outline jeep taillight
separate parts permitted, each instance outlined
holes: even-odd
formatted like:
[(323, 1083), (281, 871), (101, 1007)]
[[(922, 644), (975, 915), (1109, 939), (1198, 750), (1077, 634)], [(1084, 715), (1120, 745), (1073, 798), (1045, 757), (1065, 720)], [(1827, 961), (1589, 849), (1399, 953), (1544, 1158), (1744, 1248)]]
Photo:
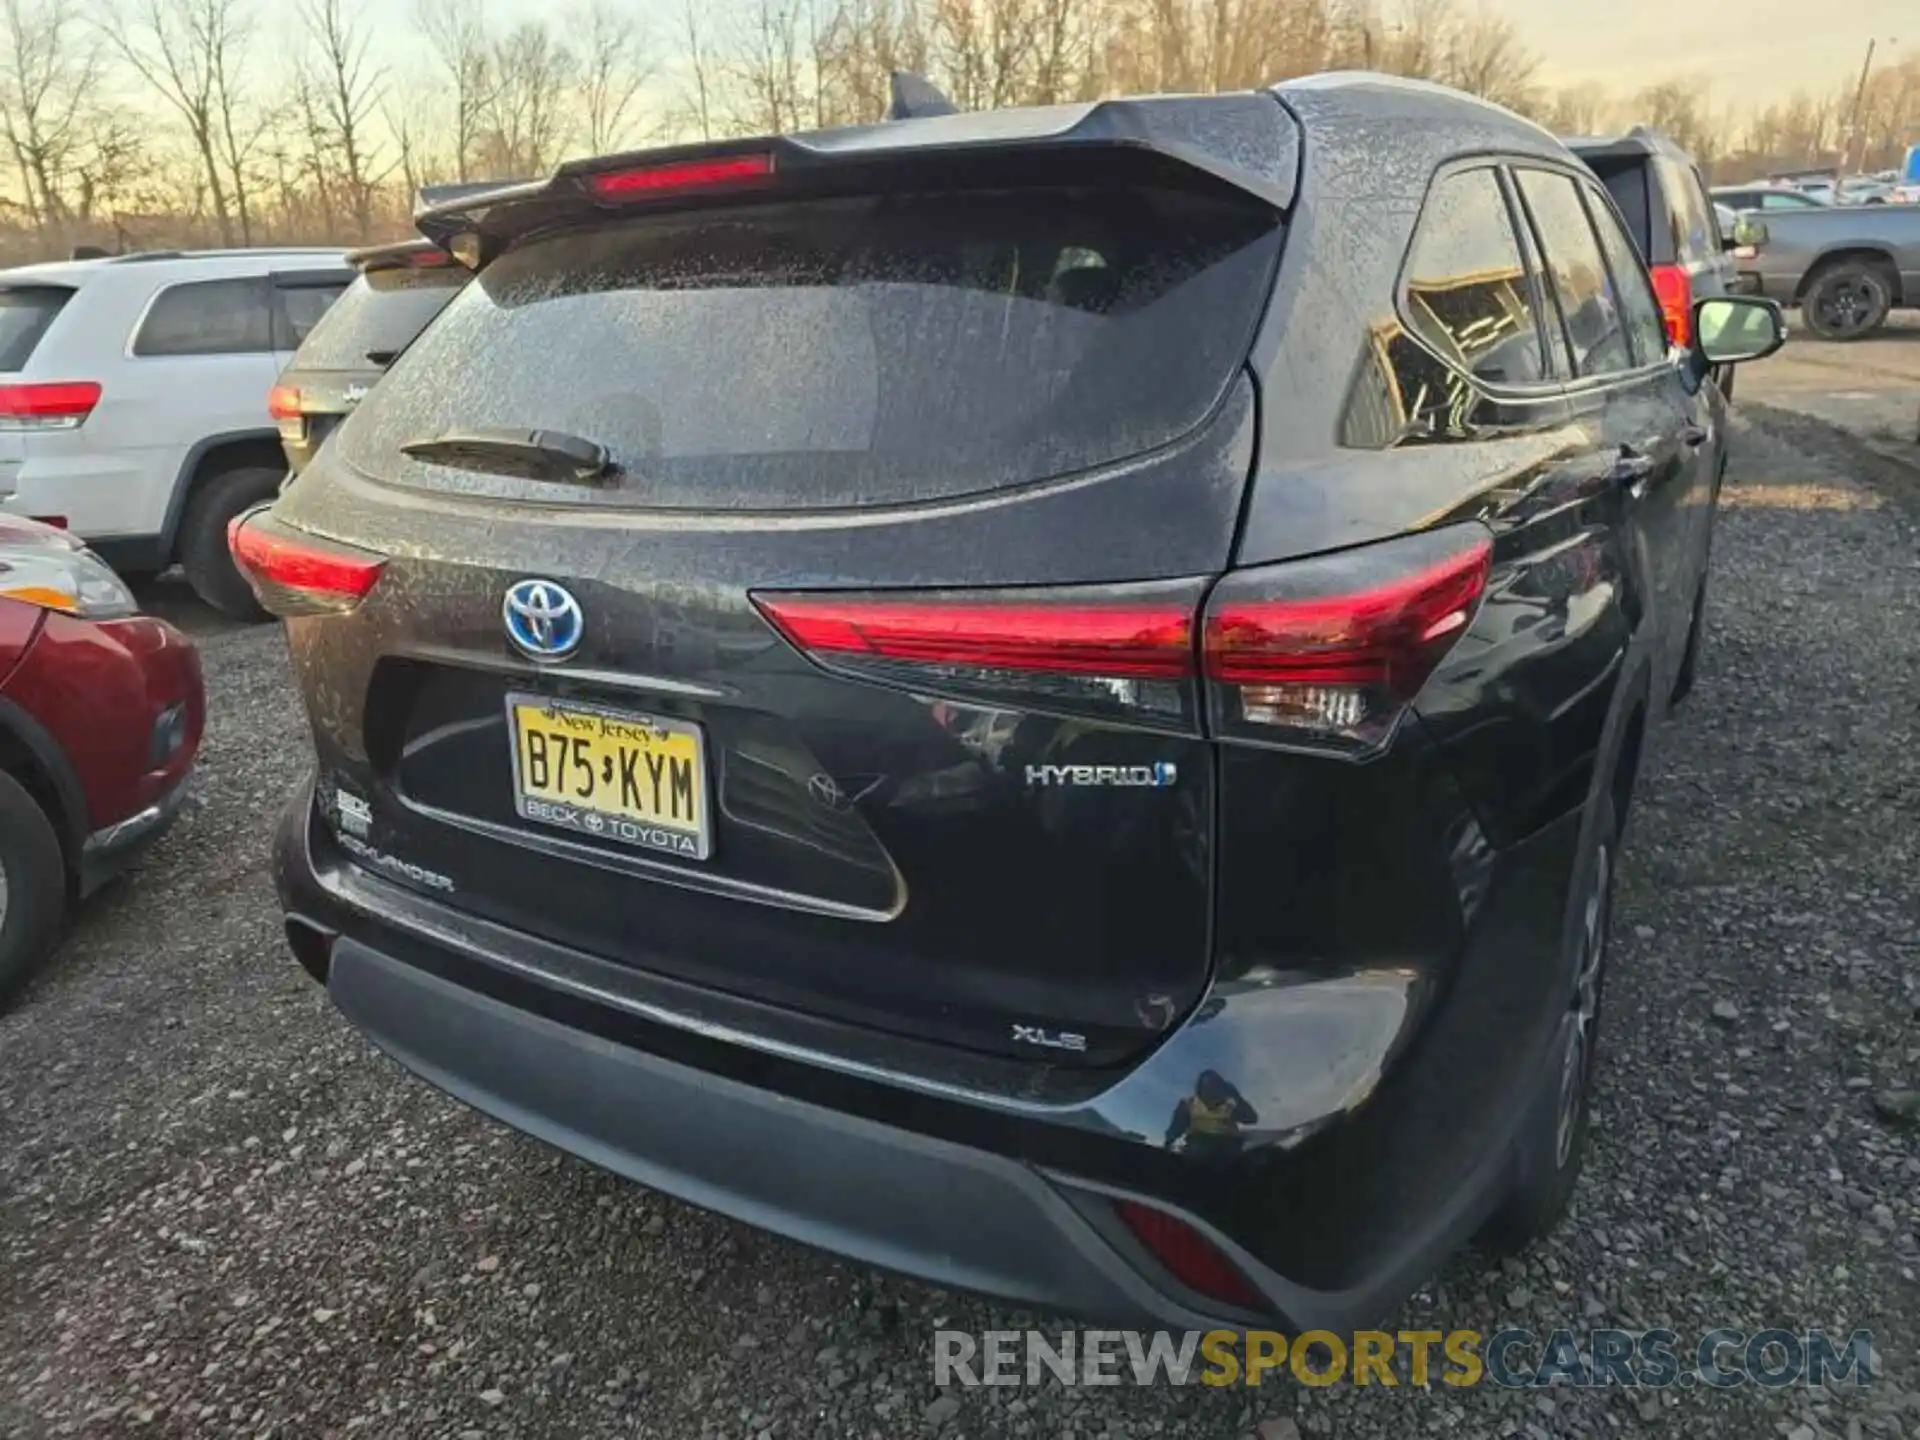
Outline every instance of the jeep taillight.
[(84, 423), (100, 400), (103, 388), (95, 381), (61, 381), (0, 384), (0, 430), (15, 431), (74, 429)]

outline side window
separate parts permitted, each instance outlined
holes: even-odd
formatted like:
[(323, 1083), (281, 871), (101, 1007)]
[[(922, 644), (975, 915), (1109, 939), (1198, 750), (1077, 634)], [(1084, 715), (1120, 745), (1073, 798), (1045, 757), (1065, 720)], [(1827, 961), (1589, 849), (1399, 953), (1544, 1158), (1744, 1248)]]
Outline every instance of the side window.
[(1407, 261), (1404, 296), (1407, 326), (1438, 353), (1488, 386), (1506, 387), (1536, 384), (1548, 378), (1531, 288), (1506, 201), (1494, 169), (1462, 171), (1445, 177), (1433, 188), (1422, 211)]
[(1663, 157), (1657, 161), (1669, 209), (1669, 220), (1676, 259), (1682, 263), (1717, 251), (1717, 227), (1710, 223), (1704, 184), (1694, 166)]
[(276, 288), (277, 308), (276, 322), (281, 332), (275, 336), (277, 349), (296, 350), (320, 319), (345, 290), (347, 281), (332, 284), (318, 285), (280, 286)]
[(1593, 186), (1583, 186), (1593, 226), (1598, 236), (1617, 292), (1634, 351), (1641, 364), (1651, 363), (1665, 355), (1668, 342), (1664, 318), (1645, 267), (1601, 193)]
[(271, 299), (266, 280), (257, 277), (176, 284), (162, 291), (153, 302), (133, 343), (133, 354), (141, 357), (262, 353), (274, 350)]
[(1563, 174), (1522, 168), (1515, 173), (1542, 248), (1543, 258), (1571, 348), (1574, 373), (1583, 376), (1603, 375), (1633, 368), (1620, 301), (1574, 180)]

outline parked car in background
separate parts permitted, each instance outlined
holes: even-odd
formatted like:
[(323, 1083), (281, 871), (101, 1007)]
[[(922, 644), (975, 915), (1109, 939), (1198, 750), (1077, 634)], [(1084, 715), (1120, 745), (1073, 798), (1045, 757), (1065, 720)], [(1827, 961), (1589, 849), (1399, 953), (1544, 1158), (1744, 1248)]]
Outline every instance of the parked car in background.
[[(1672, 342), (1684, 348), (1692, 343), (1690, 315), (1698, 299), (1736, 292), (1737, 269), (1728, 251), (1732, 241), (1723, 232), (1699, 169), (1688, 152), (1662, 133), (1641, 125), (1621, 136), (1573, 138), (1564, 141), (1602, 181), (1618, 208), (1638, 251), (1648, 264)], [(1717, 369), (1714, 378), (1726, 397), (1731, 399), (1735, 373), (1731, 366)]]
[(1889, 198), (1891, 203), (1910, 204), (1920, 204), (1920, 143), (1908, 148), (1903, 162), (1895, 176)]
[(277, 424), (291, 474), (297, 474), (330, 433), (376, 383), (390, 365), (472, 276), (440, 246), (421, 238), (353, 252), (346, 257), (358, 273), (356, 279), (311, 330), (269, 394), (268, 407)]
[(11, 1000), (52, 949), (69, 905), (90, 893), (166, 829), (180, 811), (204, 724), (204, 698), (197, 653), (188, 638), (161, 620), (141, 615), (126, 585), (106, 564), (66, 531), (25, 519), (0, 516), (0, 1008)]
[(901, 121), (570, 163), (545, 182), (420, 216), (425, 233), (471, 254), (479, 272), (272, 504), (235, 522), (235, 553), (286, 631), (317, 749), (275, 851), (290, 947), (350, 1020), (403, 1063), (472, 1105), (653, 1188), (819, 1245), (946, 1283), (1181, 1330), (1256, 1323), (1345, 1331), (1380, 1318), (1472, 1232), (1520, 1245), (1565, 1213), (1587, 1127), (1613, 879), (1646, 736), (1693, 679), (1728, 415), (1707, 370), (1778, 346), (1780, 310), (1755, 298), (1697, 298), (1674, 349), (1652, 280), (1595, 176), (1539, 128), (1464, 94), (1378, 76), (1322, 76), (1255, 93), (1136, 99)]
[(1765, 239), (1737, 261), (1750, 289), (1787, 305), (1800, 305), (1806, 329), (1833, 342), (1859, 339), (1879, 328), (1894, 308), (1920, 308), (1920, 206), (1834, 206), (1817, 210), (1772, 212), (1765, 217)]
[(1827, 202), (1798, 189), (1786, 186), (1730, 186), (1713, 188), (1709, 193), (1712, 200), (1735, 211), (1748, 210), (1772, 211), (1823, 207)]
[(1881, 204), (1889, 202), (1893, 187), (1886, 183), (1865, 176), (1849, 176), (1841, 181), (1837, 190), (1831, 178), (1806, 182), (1801, 187), (1801, 193), (1824, 204), (1842, 206)]
[(148, 253), (37, 265), (0, 273), (0, 508), (70, 529), (123, 574), (154, 572), (179, 561), (197, 595), (223, 613), (241, 618), (261, 614), (225, 548), (225, 526), (236, 513), (274, 494), (285, 471), (277, 431), (265, 405), (272, 380), (353, 275), (337, 250), (255, 250)]

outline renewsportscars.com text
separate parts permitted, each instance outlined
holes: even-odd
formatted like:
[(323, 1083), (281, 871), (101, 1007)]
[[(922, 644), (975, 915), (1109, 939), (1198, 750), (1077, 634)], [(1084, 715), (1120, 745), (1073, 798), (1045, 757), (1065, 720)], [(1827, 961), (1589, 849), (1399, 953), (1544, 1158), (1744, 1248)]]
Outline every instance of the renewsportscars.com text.
[(1818, 1329), (1713, 1330), (1690, 1338), (1671, 1330), (1557, 1329), (1544, 1335), (1517, 1327), (1488, 1334), (1469, 1330), (1334, 1333), (1314, 1330), (1290, 1337), (1273, 1331), (1150, 1332), (1090, 1330), (1060, 1332), (939, 1330), (934, 1333), (934, 1379), (936, 1386), (1037, 1385), (1049, 1380), (1070, 1385), (1257, 1385), (1263, 1382), (1425, 1388), (1433, 1383), (1460, 1388), (1487, 1383), (1510, 1388), (1555, 1386), (1660, 1388), (1872, 1384), (1877, 1360), (1871, 1331), (1856, 1330), (1841, 1340)]

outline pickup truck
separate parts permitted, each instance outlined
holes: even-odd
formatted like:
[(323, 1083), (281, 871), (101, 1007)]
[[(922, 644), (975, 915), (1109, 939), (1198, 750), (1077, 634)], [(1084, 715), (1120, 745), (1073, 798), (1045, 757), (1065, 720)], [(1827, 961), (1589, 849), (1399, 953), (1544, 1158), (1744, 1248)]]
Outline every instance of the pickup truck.
[(1862, 338), (1879, 327), (1893, 308), (1920, 308), (1920, 205), (1885, 204), (1768, 211), (1763, 217), (1748, 213), (1744, 219), (1761, 223), (1749, 227), (1733, 253), (1739, 270), (1739, 289), (1800, 307), (1806, 329), (1825, 340), (1846, 341)]

